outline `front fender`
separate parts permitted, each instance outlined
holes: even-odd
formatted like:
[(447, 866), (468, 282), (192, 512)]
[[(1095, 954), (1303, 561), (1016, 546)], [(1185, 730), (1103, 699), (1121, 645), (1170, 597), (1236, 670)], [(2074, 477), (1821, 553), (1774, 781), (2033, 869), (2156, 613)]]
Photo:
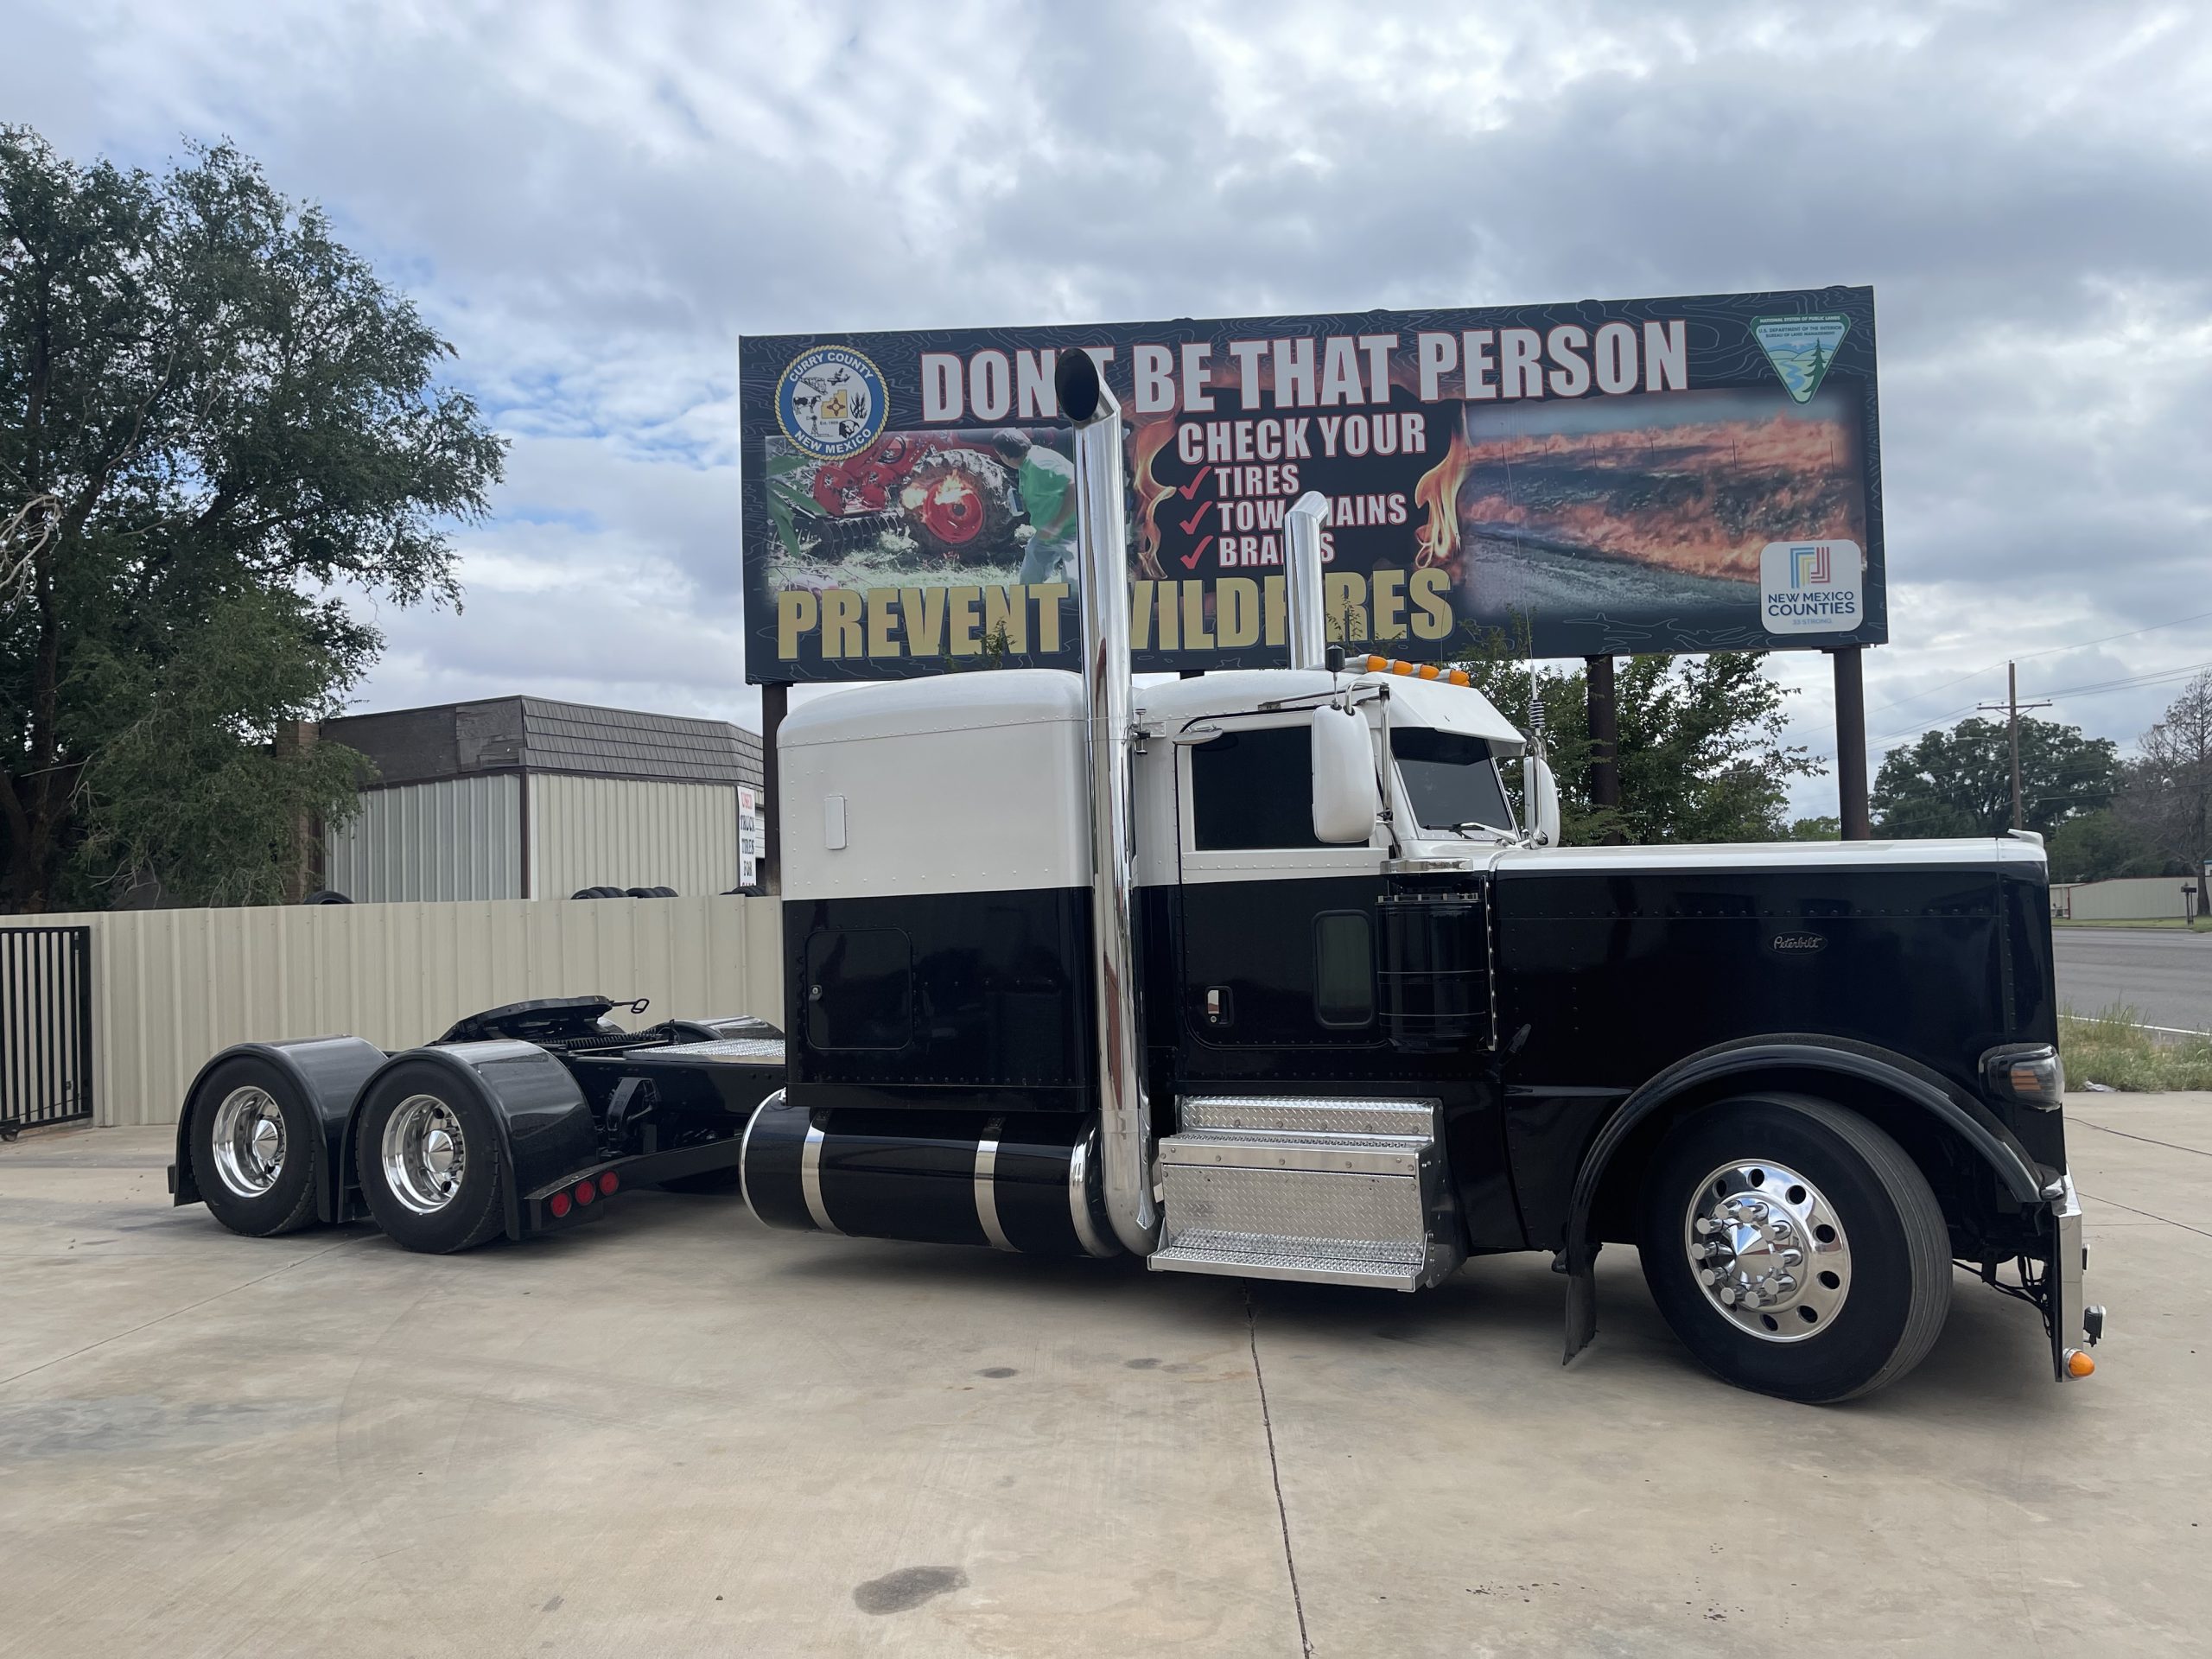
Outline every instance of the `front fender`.
[(327, 1224), (340, 1218), (340, 1173), (346, 1160), (353, 1109), (369, 1078), (387, 1062), (385, 1052), (363, 1039), (347, 1035), (311, 1039), (236, 1044), (219, 1052), (202, 1066), (186, 1093), (177, 1123), (175, 1157), (170, 1180), (174, 1205), (201, 1202), (193, 1158), (192, 1127), (203, 1084), (216, 1068), (234, 1058), (251, 1058), (277, 1069), (299, 1090), (321, 1129), (321, 1157), (317, 1162), (315, 1202), (318, 1220)]
[(1598, 1249), (1589, 1228), (1593, 1205), (1614, 1156), (1640, 1124), (1688, 1096), (1730, 1080), (1786, 1070), (1826, 1073), (1875, 1085), (1924, 1109), (1974, 1149), (2016, 1201), (2026, 1207), (2045, 1204), (2056, 1197), (2015, 1135), (1984, 1105), (1923, 1065), (1878, 1046), (1815, 1033), (1785, 1033), (1716, 1046), (1686, 1057), (1656, 1075), (1631, 1093), (1594, 1137), (1579, 1167), (1571, 1195), (1560, 1268), (1569, 1279), (1565, 1358), (1571, 1360), (1595, 1335), (1594, 1258)]

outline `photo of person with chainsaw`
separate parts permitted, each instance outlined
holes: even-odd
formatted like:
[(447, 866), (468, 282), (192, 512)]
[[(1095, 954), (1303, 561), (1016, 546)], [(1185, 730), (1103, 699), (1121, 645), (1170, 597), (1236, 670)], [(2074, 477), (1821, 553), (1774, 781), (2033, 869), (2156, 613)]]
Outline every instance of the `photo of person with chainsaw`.
[(1048, 447), (1034, 442), (1029, 434), (1018, 428), (1007, 428), (995, 434), (992, 442), (997, 454), (1016, 474), (1015, 487), (1028, 522), (1015, 528), (1014, 537), (1025, 544), (1020, 579), (1024, 585), (1075, 579), (1077, 569), (1074, 471), (1071, 461)]

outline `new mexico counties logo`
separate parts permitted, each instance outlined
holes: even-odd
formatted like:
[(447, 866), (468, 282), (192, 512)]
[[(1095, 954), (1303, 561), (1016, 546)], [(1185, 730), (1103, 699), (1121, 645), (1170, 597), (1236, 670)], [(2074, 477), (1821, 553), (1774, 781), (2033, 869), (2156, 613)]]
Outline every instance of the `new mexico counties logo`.
[(819, 459), (840, 459), (868, 448), (882, 432), (887, 418), (888, 399), (883, 378), (871, 360), (858, 352), (838, 345), (812, 348), (794, 359), (784, 372), (777, 391), (778, 416), (783, 431), (796, 448)]
[(1833, 362), (1834, 352), (1849, 330), (1850, 320), (1840, 314), (1820, 314), (1812, 315), (1764, 317), (1753, 320), (1751, 329), (1793, 399), (1802, 404), (1808, 402), (1819, 388)]
[(1769, 543), (1762, 550), (1760, 563), (1762, 622), (1768, 632), (1848, 632), (1859, 626), (1864, 619), (1861, 584), (1863, 561), (1859, 544), (1847, 540)]

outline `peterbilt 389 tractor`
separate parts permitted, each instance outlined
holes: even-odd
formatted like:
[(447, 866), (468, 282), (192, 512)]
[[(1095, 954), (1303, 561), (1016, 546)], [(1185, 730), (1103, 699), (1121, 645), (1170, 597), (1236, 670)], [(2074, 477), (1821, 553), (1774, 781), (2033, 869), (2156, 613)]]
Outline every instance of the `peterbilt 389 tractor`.
[[(2083, 1301), (2082, 1216), (2067, 1166), (2044, 857), (2036, 839), (1689, 847), (1560, 847), (1549, 769), (1465, 677), (1327, 648), (1320, 613), (1319, 497), (1290, 512), (1285, 575), (1291, 666), (1135, 686), (1129, 672), (1120, 410), (1083, 353), (1062, 359), (1060, 407), (1075, 423), (1084, 612), (1082, 673), (1020, 669), (848, 690), (806, 702), (779, 730), (784, 1018), (614, 1028), (604, 997), (524, 1004), (471, 1017), (433, 1044), (391, 1056), (351, 1037), (242, 1045), (214, 1058), (193, 1085), (180, 1125), (172, 1191), (250, 1235), (369, 1217), (407, 1247), (440, 1252), (584, 1224), (639, 1185), (732, 1186), (768, 1226), (1066, 1255), (1143, 1257), (1151, 1269), (1420, 1292), (1484, 1254), (1544, 1250), (1564, 1277), (1568, 1358), (1595, 1333), (1594, 1260), (1605, 1242), (1634, 1244), (1652, 1296), (1686, 1346), (1724, 1380), (1804, 1402), (1843, 1401), (1896, 1380), (1930, 1349), (1961, 1267), (2038, 1310), (2059, 1378), (2088, 1376), (2104, 1314)], [(1525, 811), (1511, 810), (1499, 767), (1521, 764)]]

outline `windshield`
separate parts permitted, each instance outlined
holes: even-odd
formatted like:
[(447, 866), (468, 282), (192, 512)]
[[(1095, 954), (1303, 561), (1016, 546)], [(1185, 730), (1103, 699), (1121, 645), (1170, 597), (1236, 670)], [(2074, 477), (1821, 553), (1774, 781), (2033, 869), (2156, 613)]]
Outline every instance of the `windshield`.
[(1479, 826), (1510, 834), (1514, 826), (1489, 743), (1478, 738), (1422, 728), (1395, 728), (1391, 732), (1391, 749), (1414, 816), (1423, 829), (1438, 830)]

